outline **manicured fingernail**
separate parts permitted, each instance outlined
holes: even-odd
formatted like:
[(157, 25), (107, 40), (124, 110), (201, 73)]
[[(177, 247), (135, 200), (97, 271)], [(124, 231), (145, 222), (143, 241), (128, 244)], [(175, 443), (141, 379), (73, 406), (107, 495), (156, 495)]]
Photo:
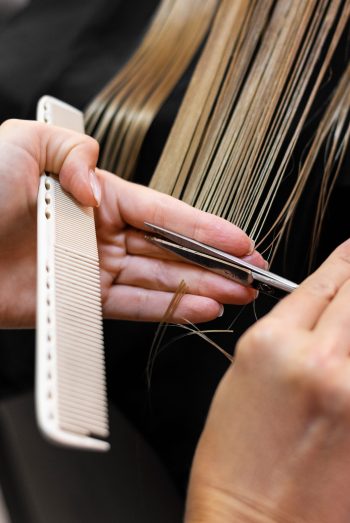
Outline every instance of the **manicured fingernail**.
[(101, 201), (101, 186), (97, 176), (94, 170), (91, 169), (89, 172), (89, 179), (92, 192), (97, 205), (98, 206), (100, 205)]
[(218, 317), (222, 317), (224, 313), (224, 307), (221, 303), (220, 308), (217, 318)]
[(265, 270), (269, 270), (270, 265), (268, 261), (266, 260), (264, 260), (264, 268)]

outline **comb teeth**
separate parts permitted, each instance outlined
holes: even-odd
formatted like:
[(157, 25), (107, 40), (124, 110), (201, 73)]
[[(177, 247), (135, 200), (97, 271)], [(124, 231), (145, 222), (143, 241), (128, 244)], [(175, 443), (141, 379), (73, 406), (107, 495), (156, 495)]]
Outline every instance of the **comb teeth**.
[(50, 202), (50, 207), (46, 207), (46, 220), (53, 220), (53, 257), (51, 263), (47, 263), (48, 282), (55, 282), (50, 286), (50, 308), (48, 309), (49, 327), (55, 342), (55, 351), (49, 375), (52, 404), (56, 405), (54, 419), (59, 430), (83, 436), (92, 435), (103, 437), (108, 437), (108, 421), (104, 367), (102, 313), (100, 294), (100, 281), (97, 244), (95, 235), (93, 209), (81, 207), (68, 193), (63, 190), (55, 177), (46, 176), (46, 197)]
[[(57, 180), (53, 179), (55, 198), (56, 221), (55, 242), (57, 246), (61, 248), (63, 252), (67, 251), (72, 253), (72, 260), (76, 254), (77, 260), (91, 266), (94, 272), (98, 272), (99, 265), (97, 244), (96, 240), (95, 231), (93, 209), (81, 206), (65, 191), (61, 187)], [(99, 280), (95, 280), (99, 288)]]
[[(39, 425), (45, 435), (57, 443), (72, 446), (97, 450), (106, 450), (110, 447), (107, 442), (99, 440), (108, 436), (108, 415), (105, 376), (99, 264), (93, 209), (81, 206), (61, 187), (55, 176), (43, 175), (40, 181), (38, 200), (38, 280), (36, 394), (37, 414)], [(76, 126), (82, 124), (82, 115), (76, 110), (48, 96), (38, 103), (38, 119), (50, 123), (57, 123), (55, 115), (60, 117), (59, 123), (79, 131)]]

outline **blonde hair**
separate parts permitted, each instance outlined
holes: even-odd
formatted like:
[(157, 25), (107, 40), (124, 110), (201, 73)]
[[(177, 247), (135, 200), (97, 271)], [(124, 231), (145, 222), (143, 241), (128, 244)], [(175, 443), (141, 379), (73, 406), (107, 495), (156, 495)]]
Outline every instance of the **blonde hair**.
[[(222, 0), (205, 48), (202, 54), (151, 183), (152, 187), (180, 198), (195, 206), (222, 216), (243, 228), (257, 241), (269, 235), (274, 251), (294, 212), (319, 150), (331, 133), (333, 142), (324, 173), (329, 188), (333, 185), (345, 147), (348, 143), (349, 85), (349, 67), (345, 71), (330, 100), (306, 154), (300, 161), (298, 174), (282, 209), (267, 233), (263, 228), (282, 183), (291, 172), (292, 156), (304, 127), (311, 115), (311, 109), (349, 19), (349, 2), (320, 0), (238, 0), (234, 3)], [(324, 213), (323, 209), (327, 199), (322, 194), (317, 214), (318, 224)], [(314, 236), (315, 242), (320, 229), (317, 224)], [(337, 168), (334, 172), (331, 167), (337, 157)], [(340, 133), (339, 128), (347, 125), (347, 132)]]
[(217, 6), (217, 0), (162, 0), (139, 47), (125, 66), (88, 105), (85, 112), (86, 131), (95, 137), (102, 145), (101, 156), (101, 167), (117, 173), (122, 177), (127, 179), (132, 177), (140, 150), (146, 134), (156, 114), (188, 66), (203, 40)]
[[(124, 68), (89, 105), (86, 112), (87, 128), (102, 144), (102, 166), (127, 178), (131, 177), (146, 133), (158, 110), (194, 56), (209, 29), (208, 36), (185, 96), (151, 182), (152, 187), (180, 198), (195, 206), (222, 216), (243, 228), (257, 241), (262, 241), (275, 252), (281, 239), (285, 235), (307, 181), (314, 172), (315, 160), (323, 150), (325, 154), (323, 177), (312, 241), (315, 249), (325, 208), (349, 143), (349, 67), (347, 67), (326, 104), (318, 109), (321, 115), (310, 143), (303, 144), (303, 131), (313, 114), (313, 107), (349, 20), (350, 0), (163, 0), (139, 48)], [(294, 154), (297, 149), (303, 150), (297, 169), (293, 169)], [(287, 195), (280, 191), (287, 179)], [(266, 227), (267, 218), (273, 225)], [(274, 205), (278, 195), (279, 205)]]

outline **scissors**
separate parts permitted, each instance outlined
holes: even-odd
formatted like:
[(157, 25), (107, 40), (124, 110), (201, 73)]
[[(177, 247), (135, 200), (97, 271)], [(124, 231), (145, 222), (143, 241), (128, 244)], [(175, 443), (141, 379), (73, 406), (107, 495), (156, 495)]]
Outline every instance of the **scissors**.
[(259, 268), (247, 262), (242, 259), (178, 233), (144, 221), (145, 226), (154, 234), (146, 235), (146, 237), (150, 242), (178, 255), (188, 261), (225, 277), (242, 285), (251, 287), (265, 294), (272, 296), (276, 298), (280, 298), (296, 289), (299, 285), (271, 272)]

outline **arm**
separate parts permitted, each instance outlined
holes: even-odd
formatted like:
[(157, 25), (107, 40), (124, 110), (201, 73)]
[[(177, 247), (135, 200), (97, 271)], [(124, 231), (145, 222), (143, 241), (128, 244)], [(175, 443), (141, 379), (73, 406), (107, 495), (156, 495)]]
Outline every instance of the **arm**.
[(335, 251), (316, 273), (311, 276), (291, 295), (283, 300), (263, 319), (248, 330), (239, 342), (235, 361), (219, 385), (194, 460), (188, 498), (186, 523), (270, 522), (275, 523), (348, 523), (350, 516), (350, 310), (350, 239)]
[(253, 249), (252, 242), (244, 232), (226, 221), (195, 209), (171, 197), (125, 181), (105, 171), (96, 170), (98, 155), (98, 145), (93, 139), (67, 130), (38, 123), (11, 120), (0, 126), (0, 302), (0, 327), (22, 327), (35, 325), (36, 203), (39, 176), (44, 170), (59, 174), (61, 185), (82, 204), (94, 206), (100, 257), (103, 305), (105, 317), (160, 321), (180, 281), (184, 279), (189, 289), (176, 311), (172, 321), (182, 322), (186, 319), (196, 322), (213, 319), (221, 312), (221, 303), (246, 303), (255, 298), (255, 292), (201, 269), (179, 261), (143, 239), (143, 221), (152, 221), (225, 249), (238, 256), (247, 256), (251, 262), (264, 267), (263, 258)]

